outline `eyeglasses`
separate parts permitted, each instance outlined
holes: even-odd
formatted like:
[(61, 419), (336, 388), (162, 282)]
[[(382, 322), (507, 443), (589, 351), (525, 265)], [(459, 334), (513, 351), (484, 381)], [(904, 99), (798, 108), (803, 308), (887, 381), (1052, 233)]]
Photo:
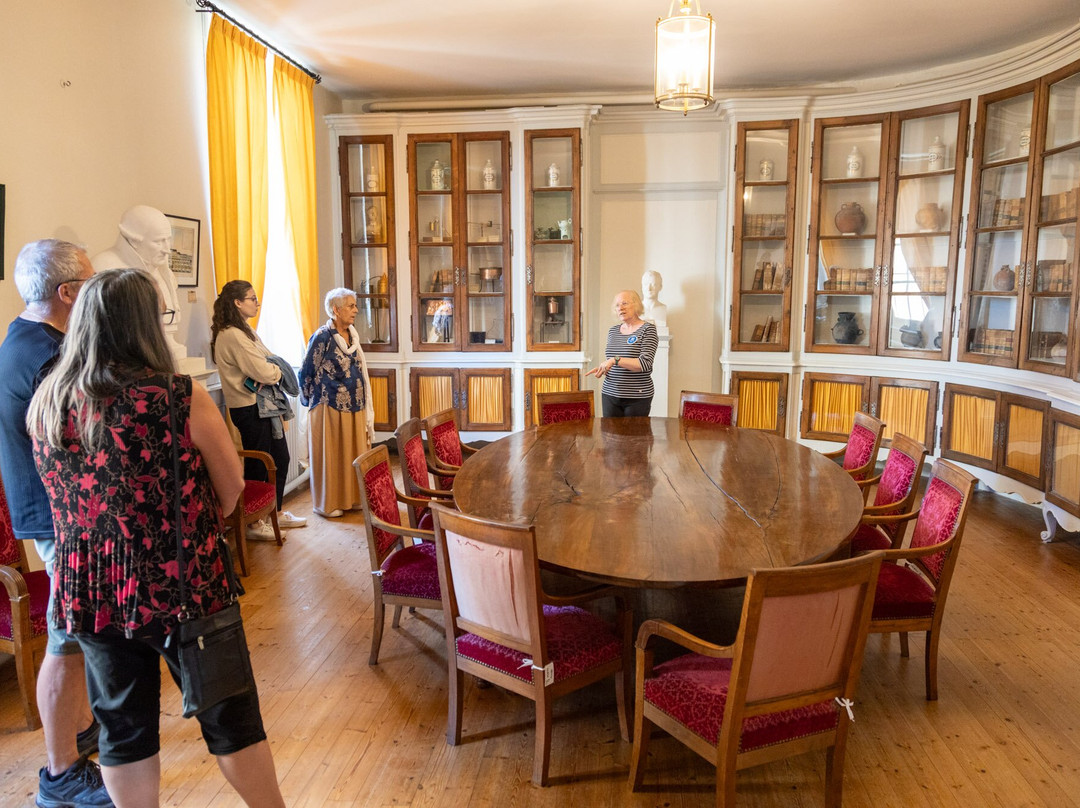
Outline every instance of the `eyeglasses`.
[(257, 304), (259, 303), (259, 298), (255, 295), (247, 297), (241, 299), (244, 301), (253, 302)]
[(162, 325), (170, 325), (174, 322), (177, 311), (172, 309), (166, 309), (161, 312)]
[(58, 291), (60, 287), (66, 284), (80, 284), (86, 282), (90, 278), (78, 278), (76, 279), (71, 279), (59, 282), (54, 288), (54, 293)]

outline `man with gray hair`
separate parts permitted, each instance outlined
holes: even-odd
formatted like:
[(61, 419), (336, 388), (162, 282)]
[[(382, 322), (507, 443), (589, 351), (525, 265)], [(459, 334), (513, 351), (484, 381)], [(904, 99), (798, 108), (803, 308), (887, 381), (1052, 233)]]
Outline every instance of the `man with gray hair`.
[[(70, 314), (82, 283), (92, 277), (93, 269), (84, 249), (64, 241), (48, 239), (26, 244), (17, 257), (14, 272), (15, 285), (27, 308), (11, 323), (0, 349), (0, 470), (16, 539), (33, 540), (51, 578), (55, 551), (50, 501), (35, 468), (31, 442), (25, 426), (27, 407), (40, 381), (51, 369), (58, 356)], [(39, 774), (39, 790), (35, 803), (42, 808), (60, 808), (77, 804), (80, 808), (108, 808), (113, 805), (104, 786), (98, 766), (87, 758), (97, 747), (97, 725), (89, 714), (83, 656), (76, 640), (52, 624), (52, 595), (50, 595), (47, 650), (37, 681), (37, 702), (44, 730), (48, 761)]]

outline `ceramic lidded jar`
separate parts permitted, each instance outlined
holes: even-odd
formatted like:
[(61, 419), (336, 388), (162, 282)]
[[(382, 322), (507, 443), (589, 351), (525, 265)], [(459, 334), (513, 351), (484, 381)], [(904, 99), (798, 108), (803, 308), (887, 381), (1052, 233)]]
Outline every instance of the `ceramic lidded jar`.
[(854, 234), (861, 234), (866, 226), (866, 215), (858, 201), (850, 203), (843, 203), (841, 208), (834, 217), (834, 223), (839, 233), (847, 235)]
[(858, 325), (855, 312), (839, 312), (837, 321), (833, 326), (831, 330), (832, 336), (836, 343), (841, 344), (854, 344), (864, 332)]
[(851, 151), (846, 158), (846, 176), (849, 178), (858, 178), (863, 176), (864, 159), (863, 155), (858, 146), (853, 146)]
[(915, 215), (915, 221), (920, 230), (927, 231), (940, 231), (946, 222), (946, 212), (935, 202), (927, 202), (920, 206)]
[(432, 190), (444, 190), (444, 168), (440, 160), (436, 159), (430, 169), (430, 184)]
[(940, 136), (935, 135), (928, 149), (928, 172), (940, 171), (946, 168), (945, 160), (946, 152), (946, 146), (941, 140)]

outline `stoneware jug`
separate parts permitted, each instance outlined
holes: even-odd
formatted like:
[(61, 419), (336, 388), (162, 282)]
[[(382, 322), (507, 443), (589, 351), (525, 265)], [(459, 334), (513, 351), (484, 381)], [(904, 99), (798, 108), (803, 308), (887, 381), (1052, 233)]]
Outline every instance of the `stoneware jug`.
[(1015, 286), (1015, 271), (1008, 265), (1004, 265), (993, 275), (993, 286), (994, 290), (1004, 292), (1013, 290)]
[(915, 221), (917, 226), (924, 231), (938, 231), (942, 229), (946, 219), (945, 211), (936, 202), (928, 202), (919, 207), (915, 215)]
[(841, 344), (854, 344), (864, 332), (859, 326), (855, 318), (855, 312), (839, 312), (837, 321), (832, 328), (832, 335), (836, 343)]
[(858, 202), (843, 203), (841, 208), (834, 217), (834, 222), (840, 234), (861, 234), (866, 226), (866, 215)]

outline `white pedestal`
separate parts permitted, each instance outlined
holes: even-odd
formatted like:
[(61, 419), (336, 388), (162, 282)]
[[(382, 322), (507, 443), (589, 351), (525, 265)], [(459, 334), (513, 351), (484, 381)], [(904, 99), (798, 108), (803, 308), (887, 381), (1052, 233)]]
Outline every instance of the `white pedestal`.
[(651, 375), (655, 391), (650, 412), (651, 416), (658, 417), (668, 417), (669, 413), (668, 401), (669, 393), (669, 362), (671, 335), (667, 326), (657, 327), (659, 339), (659, 345), (655, 356)]

